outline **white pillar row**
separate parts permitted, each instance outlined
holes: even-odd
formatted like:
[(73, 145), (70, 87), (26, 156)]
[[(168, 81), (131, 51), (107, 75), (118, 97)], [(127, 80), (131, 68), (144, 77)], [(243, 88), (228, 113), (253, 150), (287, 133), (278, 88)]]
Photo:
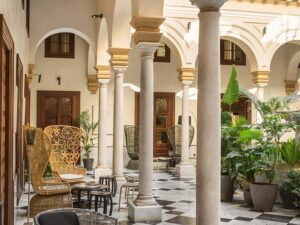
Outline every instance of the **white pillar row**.
[(198, 73), (198, 90), (197, 117), (197, 152), (196, 185), (196, 225), (216, 225), (220, 224), (220, 202), (221, 156), (221, 126), (220, 115), (221, 111), (220, 102), (220, 51), (220, 7), (224, 4), (223, 0), (191, 0), (191, 2), (197, 5), (200, 10), (199, 17), (200, 28), (199, 35)]
[(152, 193), (153, 185), (153, 110), (153, 98), (154, 86), (153, 81), (154, 77), (153, 64), (154, 54), (159, 45), (159, 42), (162, 34), (159, 31), (159, 27), (165, 19), (161, 18), (142, 17), (138, 16), (131, 21), (131, 25), (136, 29), (136, 31), (133, 37), (137, 47), (140, 51), (141, 57), (140, 99), (139, 144), (139, 183), (138, 196), (134, 201), (129, 203), (128, 210), (128, 216), (135, 222), (152, 222), (161, 221), (162, 217), (162, 208), (156, 201)]
[(114, 75), (114, 106), (113, 137), (113, 175), (116, 176), (118, 186), (126, 182), (126, 180), (123, 173), (124, 169), (124, 159), (123, 157), (124, 153), (123, 145), (124, 147), (123, 141), (124, 119), (124, 104), (123, 87), (123, 83), (124, 75), (127, 69), (129, 61), (128, 56), (130, 49), (114, 48), (110, 48), (108, 52), (111, 56), (110, 62)]
[(189, 135), (189, 86), (193, 83), (194, 77), (194, 68), (180, 68), (176, 70), (180, 73), (178, 77), (180, 82), (182, 82), (182, 115), (181, 142), (181, 159), (180, 163), (176, 166), (175, 171), (177, 176), (182, 177), (191, 176), (195, 175), (195, 168), (189, 161), (189, 148), (190, 144)]
[(95, 67), (97, 71), (97, 77), (99, 84), (99, 100), (98, 123), (99, 121), (98, 128), (98, 161), (97, 166), (94, 170), (94, 178), (98, 179), (101, 176), (107, 175), (111, 175), (112, 171), (109, 167), (107, 161), (107, 151), (108, 153), (107, 144), (107, 85), (110, 81), (111, 73), (111, 67), (108, 65), (99, 65)]
[[(254, 71), (253, 73), (252, 71), (253, 79), (253, 83), (256, 85), (257, 89), (257, 99), (262, 102), (265, 101), (265, 89), (269, 82), (269, 79), (270, 71)], [(259, 112), (256, 112), (256, 123), (261, 123), (262, 121), (262, 117)]]

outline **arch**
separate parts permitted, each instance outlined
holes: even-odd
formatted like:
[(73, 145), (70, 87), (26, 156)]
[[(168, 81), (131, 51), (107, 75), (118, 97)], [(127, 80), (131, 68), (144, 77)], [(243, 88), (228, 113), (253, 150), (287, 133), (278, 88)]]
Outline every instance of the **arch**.
[(267, 62), (270, 67), (273, 58), (277, 50), (283, 45), (289, 42), (294, 41), (300, 41), (300, 17), (290, 16), (284, 15), (274, 19), (271, 23), (270, 22), (266, 28), (266, 33), (262, 39), (261, 41), (265, 44), (266, 48), (266, 57), (268, 60)]
[(108, 28), (107, 22), (105, 17), (104, 16), (101, 20), (99, 27), (99, 30), (97, 44), (97, 65), (108, 65), (109, 63), (110, 56), (107, 52), (107, 51), (109, 47), (109, 43)]
[(287, 67), (287, 75), (286, 80), (297, 80), (298, 76), (298, 68), (300, 61), (300, 51), (297, 52), (292, 56), (290, 61)]
[(238, 45), (245, 53), (249, 61), (250, 65), (251, 71), (264, 70), (266, 69), (266, 62), (262, 43), (258, 39), (261, 35), (258, 31), (246, 24), (242, 24), (234, 23), (236, 24), (231, 24), (227, 22), (222, 22), (220, 26), (220, 35), (221, 39), (228, 40)]
[(72, 28), (58, 28), (50, 31), (43, 35), (39, 40), (34, 46), (34, 50), (32, 51), (31, 58), (30, 57), (32, 64), (35, 60), (35, 56), (38, 48), (43, 41), (48, 37), (54, 34), (59, 33), (65, 32), (72, 33), (76, 34), (77, 35), (83, 39), (88, 43), (91, 48), (93, 52), (94, 58), (95, 56), (95, 46), (94, 44), (88, 36), (82, 32), (76, 29)]

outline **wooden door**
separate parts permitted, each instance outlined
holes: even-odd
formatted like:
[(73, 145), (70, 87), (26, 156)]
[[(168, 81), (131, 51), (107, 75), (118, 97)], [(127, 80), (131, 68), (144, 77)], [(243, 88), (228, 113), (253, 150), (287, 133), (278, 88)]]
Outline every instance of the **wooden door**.
[(0, 201), (3, 202), (2, 223), (4, 225), (14, 225), (14, 196), (13, 173), (13, 138), (14, 122), (13, 118), (14, 112), (14, 83), (13, 60), (14, 56), (13, 47), (14, 46), (13, 41), (2, 15), (0, 15), (0, 48), (1, 52), (0, 57), (0, 64), (1, 68), (0, 73), (1, 88), (0, 93), (0, 128), (1, 126), (0, 135)]
[(37, 110), (38, 108), (37, 117), (37, 125), (43, 129), (50, 125), (68, 125), (77, 126), (77, 118), (80, 112), (80, 92), (58, 91), (37, 91)]
[[(153, 153), (155, 157), (162, 156), (168, 156), (170, 149), (171, 151), (171, 146), (168, 140), (167, 131), (170, 127), (174, 125), (175, 105), (175, 93), (163, 93), (155, 92), (154, 95), (154, 110), (153, 114), (154, 118), (153, 131)], [(138, 127), (139, 123), (139, 114), (140, 110), (139, 101), (139, 93), (136, 93), (136, 99), (135, 104), (136, 108), (135, 113), (135, 123)]]
[(17, 55), (16, 78), (16, 84), (18, 89), (17, 98), (17, 120), (16, 141), (16, 163), (17, 185), (17, 204), (18, 206), (24, 187), (24, 173), (23, 142), (22, 128), (23, 122), (23, 66), (21, 61), (19, 55)]

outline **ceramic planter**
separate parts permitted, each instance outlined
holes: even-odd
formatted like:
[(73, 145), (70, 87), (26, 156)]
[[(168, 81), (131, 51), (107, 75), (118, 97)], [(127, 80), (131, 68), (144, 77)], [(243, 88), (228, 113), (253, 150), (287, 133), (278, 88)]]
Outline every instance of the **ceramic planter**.
[(221, 201), (227, 202), (231, 202), (233, 200), (234, 190), (234, 186), (230, 175), (222, 175), (221, 178)]
[(93, 169), (93, 165), (94, 159), (92, 158), (88, 158), (90, 159), (83, 159), (84, 168), (88, 169), (87, 170), (87, 171), (91, 171)]
[(282, 200), (282, 202), (284, 206), (284, 208), (292, 209), (295, 208), (293, 204), (294, 200), (295, 200), (295, 196), (292, 192), (288, 191), (287, 191), (280, 189), (280, 196)]
[(253, 203), (254, 207), (257, 211), (268, 212), (268, 211), (272, 211), (273, 207), (276, 197), (278, 189), (278, 185), (277, 184), (257, 183), (251, 183), (250, 186), (250, 190)]

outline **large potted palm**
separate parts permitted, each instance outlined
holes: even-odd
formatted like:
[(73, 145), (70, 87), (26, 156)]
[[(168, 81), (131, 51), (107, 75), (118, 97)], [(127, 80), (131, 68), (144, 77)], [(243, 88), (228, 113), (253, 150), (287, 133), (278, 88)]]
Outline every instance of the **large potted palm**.
[(95, 138), (93, 134), (98, 125), (98, 122), (92, 122), (88, 110), (84, 110), (86, 111), (82, 111), (78, 117), (78, 122), (80, 126), (84, 131), (84, 135), (81, 137), (81, 141), (83, 148), (83, 160), (84, 168), (85, 168), (89, 171), (93, 169), (93, 165), (94, 159), (89, 157), (91, 156), (92, 151), (95, 146), (94, 142)]

